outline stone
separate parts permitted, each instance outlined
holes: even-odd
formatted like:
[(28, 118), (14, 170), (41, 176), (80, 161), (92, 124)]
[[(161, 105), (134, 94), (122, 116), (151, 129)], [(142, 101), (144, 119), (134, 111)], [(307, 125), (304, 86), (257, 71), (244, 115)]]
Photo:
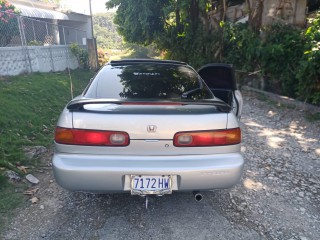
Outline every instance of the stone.
[(9, 170), (5, 172), (5, 176), (8, 177), (10, 181), (17, 182), (21, 180), (21, 178), (18, 173), (15, 172), (11, 170)]
[(31, 174), (28, 174), (26, 177), (27, 180), (31, 183), (36, 185), (37, 184), (40, 182), (36, 177)]
[(26, 146), (28, 147), (24, 147), (23, 149), (25, 157), (29, 160), (36, 158), (37, 158), (41, 155), (47, 152), (47, 148), (43, 146)]
[(309, 239), (303, 236), (300, 236), (300, 240), (307, 240)]

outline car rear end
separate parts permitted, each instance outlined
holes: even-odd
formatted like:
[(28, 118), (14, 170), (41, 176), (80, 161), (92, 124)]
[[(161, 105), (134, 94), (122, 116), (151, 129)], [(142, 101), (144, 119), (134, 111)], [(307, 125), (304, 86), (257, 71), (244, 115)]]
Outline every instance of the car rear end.
[(241, 132), (236, 118), (229, 107), (221, 101), (215, 99), (192, 68), (184, 64), (173, 62), (154, 62), (120, 62), (107, 64), (97, 75), (82, 95), (69, 103), (62, 113), (57, 125), (55, 137), (55, 152), (53, 158), (54, 173), (57, 181), (64, 188), (74, 191), (99, 192), (120, 192), (129, 191), (133, 194), (145, 195), (150, 194), (162, 195), (177, 190), (182, 191), (205, 190), (221, 188), (228, 188), (239, 182), (244, 162), (240, 152)]

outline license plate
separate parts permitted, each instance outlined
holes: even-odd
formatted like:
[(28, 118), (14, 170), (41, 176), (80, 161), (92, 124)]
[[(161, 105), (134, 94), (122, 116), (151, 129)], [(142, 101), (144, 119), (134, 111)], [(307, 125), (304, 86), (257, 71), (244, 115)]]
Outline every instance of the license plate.
[(172, 181), (171, 176), (150, 176), (132, 175), (131, 178), (131, 194), (136, 195), (140, 195), (155, 194), (160, 195), (167, 194), (171, 194), (172, 192)]

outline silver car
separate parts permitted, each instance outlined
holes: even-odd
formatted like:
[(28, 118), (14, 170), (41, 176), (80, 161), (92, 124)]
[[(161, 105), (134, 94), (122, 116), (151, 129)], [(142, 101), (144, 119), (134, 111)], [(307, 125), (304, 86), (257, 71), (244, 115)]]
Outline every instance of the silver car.
[(55, 152), (53, 158), (53, 169), (56, 180), (63, 188), (73, 191), (79, 191), (104, 193), (111, 192), (129, 192), (134, 195), (162, 194), (170, 194), (174, 191), (196, 191), (229, 188), (238, 183), (242, 174), (244, 159), (240, 153), (241, 135), (238, 120), (240, 116), (242, 100), (240, 92), (237, 93), (232, 67), (225, 64), (211, 64), (200, 69), (198, 73), (186, 63), (174, 61), (148, 60), (130, 60), (112, 61), (102, 67), (86, 88), (83, 93), (67, 104), (58, 121), (55, 133)]

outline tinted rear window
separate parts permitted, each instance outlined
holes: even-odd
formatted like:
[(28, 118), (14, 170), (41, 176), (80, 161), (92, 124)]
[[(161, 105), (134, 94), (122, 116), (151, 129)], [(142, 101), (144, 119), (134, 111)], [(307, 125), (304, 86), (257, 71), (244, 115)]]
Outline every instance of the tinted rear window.
[(203, 85), (197, 73), (191, 68), (187, 66), (181, 65), (146, 63), (138, 64), (115, 66), (108, 65), (101, 69), (85, 93), (85, 97), (91, 98), (136, 99), (176, 99), (187, 98), (192, 100), (213, 98), (212, 94), (205, 84)]

